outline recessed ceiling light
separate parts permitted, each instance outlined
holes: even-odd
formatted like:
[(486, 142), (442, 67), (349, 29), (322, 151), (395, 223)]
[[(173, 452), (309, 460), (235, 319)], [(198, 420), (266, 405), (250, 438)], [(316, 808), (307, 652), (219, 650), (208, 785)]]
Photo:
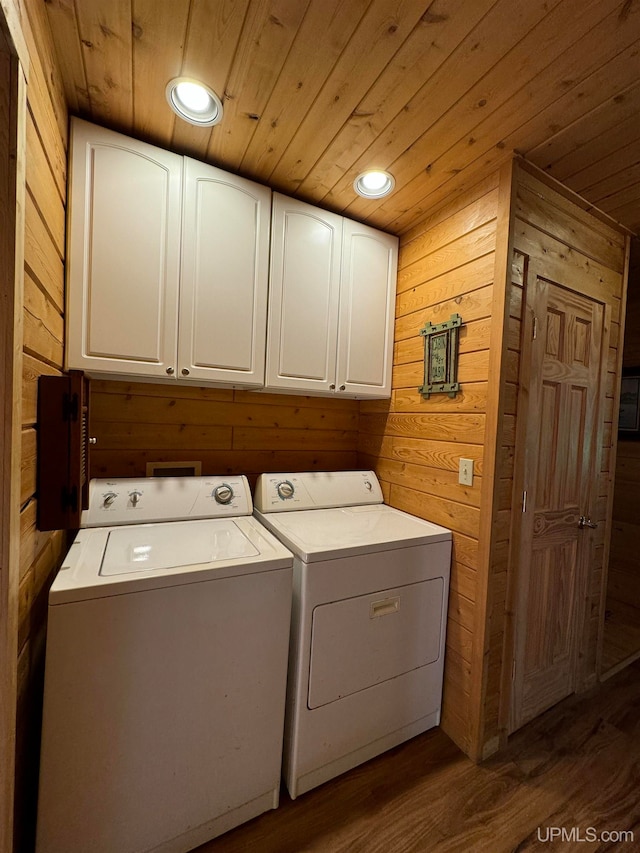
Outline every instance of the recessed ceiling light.
[(191, 78), (183, 77), (171, 79), (166, 88), (166, 97), (173, 110), (183, 119), (193, 124), (201, 126), (212, 126), (221, 121), (223, 113), (223, 106), (218, 96), (207, 86)]
[(356, 192), (364, 198), (375, 199), (388, 195), (393, 189), (395, 185), (395, 181), (392, 175), (386, 171), (372, 170), (360, 174), (355, 180), (353, 185)]

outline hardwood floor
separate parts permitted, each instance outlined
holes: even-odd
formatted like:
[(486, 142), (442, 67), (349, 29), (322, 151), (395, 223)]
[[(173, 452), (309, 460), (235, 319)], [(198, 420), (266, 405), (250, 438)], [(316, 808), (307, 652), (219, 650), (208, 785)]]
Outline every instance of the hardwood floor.
[(605, 677), (613, 673), (626, 663), (640, 657), (640, 609), (608, 597), (607, 600), (603, 644), (602, 670)]
[[(283, 790), (280, 807), (198, 848), (198, 853), (417, 853), (424, 850), (445, 853), (520, 853), (537, 850), (566, 851), (640, 850), (640, 662), (635, 663), (589, 693), (568, 698), (514, 735), (505, 752), (477, 766), (465, 757), (439, 729), (431, 731), (292, 801)], [(631, 831), (636, 840), (582, 842), (591, 826), (596, 832)], [(565, 830), (565, 840), (545, 841), (554, 827)], [(569, 836), (575, 826), (581, 835)]]

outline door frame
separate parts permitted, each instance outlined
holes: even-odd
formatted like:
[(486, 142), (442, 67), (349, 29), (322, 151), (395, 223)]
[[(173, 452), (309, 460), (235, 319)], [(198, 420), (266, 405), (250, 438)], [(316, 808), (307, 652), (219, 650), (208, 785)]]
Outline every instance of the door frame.
[(11, 853), (13, 846), (13, 821), (14, 811), (16, 714), (18, 687), (17, 656), (18, 632), (18, 597), (20, 550), (21, 408), (22, 358), (22, 318), (23, 304), (26, 129), (26, 84), (27, 52), (15, 7), (2, 2), (0, 6), (0, 53), (2, 57), (0, 76), (0, 113), (4, 118), (4, 132), (0, 130), (0, 467), (0, 658), (0, 853)]
[[(516, 455), (512, 496), (510, 531), (510, 546), (508, 558), (508, 580), (506, 598), (506, 621), (503, 642), (498, 715), (501, 747), (506, 747), (509, 738), (508, 731), (510, 723), (515, 624), (518, 615), (516, 611), (516, 593), (518, 582), (517, 554), (523, 492), (522, 465), (518, 463), (522, 445), (520, 436), (526, 412), (519, 406), (517, 413)], [(612, 368), (617, 378), (621, 370), (625, 324), (630, 234), (621, 228), (626, 237), (625, 254), (620, 290), (614, 296), (594, 278), (588, 277), (582, 290), (584, 294), (603, 302), (605, 308), (603, 350), (608, 356), (602, 367), (602, 376)], [(576, 692), (582, 692), (600, 681), (602, 640), (612, 518), (613, 489), (609, 488), (605, 512), (604, 545), (600, 591), (599, 612), (596, 616), (598, 626), (595, 667), (593, 672), (587, 670), (588, 660), (579, 672)], [(612, 440), (609, 452), (608, 477), (614, 479), (617, 445), (617, 426), (620, 388), (617, 382), (613, 404)], [(619, 297), (620, 304), (617, 358), (612, 362), (609, 347), (611, 339), (612, 307)], [(552, 251), (546, 258), (550, 266), (547, 277), (554, 278), (553, 269), (561, 267), (563, 260)], [(603, 454), (604, 419), (598, 425), (598, 450), (601, 459)], [(527, 263), (529, 254), (516, 238), (512, 249), (523, 255)], [(537, 228), (543, 241), (548, 236), (554, 243), (562, 240)], [(576, 254), (589, 261), (580, 248), (576, 247)], [(597, 216), (607, 225), (611, 224), (604, 215)], [(559, 188), (554, 185), (549, 187), (552, 195)], [(587, 601), (584, 608), (592, 609), (591, 602)], [(571, 195), (568, 199), (569, 205), (576, 201)], [(543, 176), (536, 171), (535, 175), (542, 180)], [(600, 393), (605, 393), (602, 381)]]
[(625, 249), (623, 284), (621, 298), (622, 314), (620, 320), (620, 325), (618, 355), (616, 365), (616, 382), (613, 405), (612, 444), (610, 460), (610, 473), (611, 483), (607, 511), (607, 532), (604, 548), (604, 563), (600, 607), (598, 616), (599, 622), (596, 663), (597, 680), (600, 682), (606, 680), (608, 674), (602, 672), (602, 659), (604, 639), (609, 562), (613, 521), (613, 507), (618, 444), (618, 427), (621, 391), (621, 381), (624, 357), (624, 347), (631, 248), (632, 237), (627, 234)]
[[(603, 420), (605, 397), (604, 385), (607, 369), (607, 356), (610, 337), (607, 319), (607, 303), (596, 295), (583, 292), (557, 281), (547, 273), (538, 258), (526, 255), (523, 300), (520, 363), (518, 383), (516, 452), (514, 463), (514, 476), (510, 546), (510, 563), (514, 572), (512, 590), (513, 633), (511, 638), (510, 681), (507, 726), (508, 735), (514, 733), (523, 723), (514, 728), (516, 705), (516, 675), (523, 639), (521, 632), (525, 614), (521, 613), (523, 576), (520, 567), (520, 552), (527, 544), (532, 522), (523, 512), (525, 485), (531, 493), (531, 478), (536, 476), (537, 467), (527, 456), (527, 440), (529, 429), (529, 408), (537, 369), (541, 366), (542, 353), (534, 351), (534, 322), (538, 293), (531, 289), (541, 280), (602, 306), (600, 337), (600, 354), (597, 373), (598, 385), (594, 400), (595, 410), (593, 420), (595, 428), (589, 448), (589, 467), (582, 511), (588, 514), (595, 511), (598, 494), (597, 485), (601, 467)], [(588, 626), (588, 593), (589, 567), (594, 554), (591, 531), (585, 530), (583, 538), (578, 538), (574, 595), (574, 646), (571, 651), (573, 689), (568, 695), (579, 691), (585, 682), (585, 665), (581, 660), (580, 651)]]

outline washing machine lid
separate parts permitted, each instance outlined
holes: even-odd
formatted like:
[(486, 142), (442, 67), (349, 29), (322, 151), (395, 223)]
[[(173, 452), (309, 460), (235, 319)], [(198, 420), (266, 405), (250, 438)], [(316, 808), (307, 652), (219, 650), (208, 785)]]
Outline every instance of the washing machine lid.
[(291, 553), (252, 517), (243, 517), (234, 519), (212, 519), (84, 529), (79, 531), (51, 588), (49, 599), (50, 605), (151, 589), (290, 567), (293, 561)]
[(99, 574), (103, 576), (153, 571), (224, 561), (236, 558), (256, 557), (260, 553), (255, 546), (231, 519), (216, 523), (193, 524), (188, 530), (188, 537), (184, 536), (183, 526), (179, 523), (143, 525), (132, 528), (118, 528), (109, 531)]
[(388, 506), (379, 504), (348, 507), (263, 514), (256, 511), (256, 516), (289, 548), (306, 563), (324, 560), (451, 540), (451, 531), (439, 526)]

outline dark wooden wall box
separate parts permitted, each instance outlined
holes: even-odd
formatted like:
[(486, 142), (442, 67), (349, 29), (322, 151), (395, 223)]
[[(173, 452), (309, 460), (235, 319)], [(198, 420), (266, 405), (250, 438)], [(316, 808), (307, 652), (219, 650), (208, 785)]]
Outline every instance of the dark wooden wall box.
[(89, 381), (81, 371), (71, 371), (65, 376), (40, 376), (38, 387), (38, 470), (37, 493), (37, 526), (39, 530), (74, 529), (79, 528), (81, 512), (88, 507), (88, 457)]

